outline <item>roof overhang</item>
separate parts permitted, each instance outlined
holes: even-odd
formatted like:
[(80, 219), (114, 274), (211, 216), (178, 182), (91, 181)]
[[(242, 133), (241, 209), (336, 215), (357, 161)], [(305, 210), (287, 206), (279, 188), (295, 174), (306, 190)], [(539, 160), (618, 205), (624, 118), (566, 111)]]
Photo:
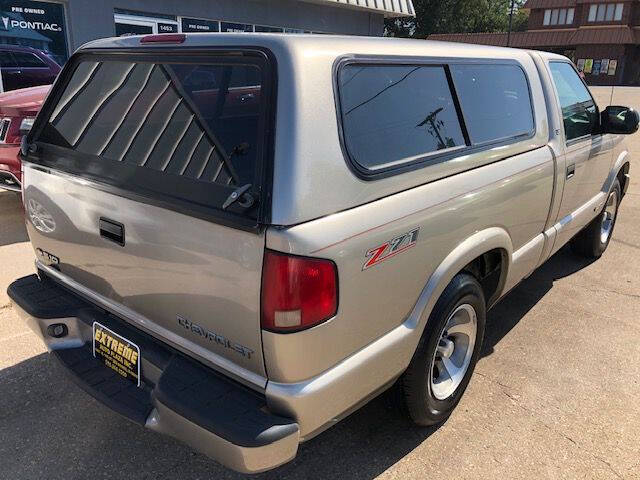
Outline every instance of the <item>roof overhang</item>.
[[(640, 44), (640, 30), (631, 29), (627, 26), (616, 26), (612, 27), (584, 27), (576, 29), (559, 30), (555, 29), (519, 32), (512, 32), (510, 39), (510, 46), (518, 48), (537, 48), (602, 44)], [(464, 33), (460, 34), (435, 34), (429, 35), (428, 40), (434, 40), (498, 46), (507, 46), (507, 33)]]
[(312, 3), (328, 5), (345, 8), (361, 10), (380, 13), (389, 18), (394, 17), (402, 17), (415, 16), (415, 11), (413, 5), (412, 0), (300, 0), (308, 3)]

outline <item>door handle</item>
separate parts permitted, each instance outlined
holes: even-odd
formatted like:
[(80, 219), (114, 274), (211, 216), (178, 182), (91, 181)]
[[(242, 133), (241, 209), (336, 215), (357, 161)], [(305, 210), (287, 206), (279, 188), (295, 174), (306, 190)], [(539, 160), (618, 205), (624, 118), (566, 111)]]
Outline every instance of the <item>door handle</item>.
[(125, 230), (124, 225), (118, 222), (102, 217), (99, 220), (100, 236), (121, 246), (125, 246)]
[(566, 172), (566, 178), (568, 179), (572, 178), (575, 174), (575, 164), (572, 164), (568, 166)]

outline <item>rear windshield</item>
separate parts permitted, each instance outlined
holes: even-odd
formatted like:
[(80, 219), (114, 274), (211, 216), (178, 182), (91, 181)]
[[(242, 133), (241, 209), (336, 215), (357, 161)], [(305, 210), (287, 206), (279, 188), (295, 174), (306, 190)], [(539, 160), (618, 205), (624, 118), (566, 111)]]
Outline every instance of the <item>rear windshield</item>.
[[(235, 188), (248, 185), (257, 190), (264, 139), (265, 103), (263, 71), (261, 64), (245, 60), (190, 60), (171, 62), (135, 61), (91, 57), (75, 65), (45, 124), (36, 140), (74, 151), (73, 166), (88, 174), (126, 186), (135, 175), (135, 184), (129, 186), (219, 208)], [(246, 207), (247, 201), (228, 210), (255, 216), (255, 208)], [(217, 195), (207, 193), (218, 187)]]

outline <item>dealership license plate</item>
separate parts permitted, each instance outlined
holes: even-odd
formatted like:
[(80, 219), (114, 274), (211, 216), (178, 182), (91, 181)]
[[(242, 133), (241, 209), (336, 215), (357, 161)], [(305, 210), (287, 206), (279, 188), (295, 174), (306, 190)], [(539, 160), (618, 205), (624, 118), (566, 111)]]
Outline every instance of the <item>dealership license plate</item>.
[(110, 330), (97, 322), (93, 322), (93, 356), (103, 362), (106, 366), (125, 378), (140, 386), (140, 348), (132, 342)]

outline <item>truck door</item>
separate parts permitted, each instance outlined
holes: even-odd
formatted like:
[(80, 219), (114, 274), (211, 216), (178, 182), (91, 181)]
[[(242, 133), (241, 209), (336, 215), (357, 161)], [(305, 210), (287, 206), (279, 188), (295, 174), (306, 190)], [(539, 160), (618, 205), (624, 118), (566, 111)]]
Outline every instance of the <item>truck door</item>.
[(565, 144), (566, 170), (559, 173), (566, 176), (558, 218), (561, 227), (558, 232), (554, 249), (559, 248), (591, 220), (593, 212), (585, 212), (583, 207), (600, 192), (606, 176), (604, 175), (601, 182), (595, 178), (609, 166), (611, 159), (610, 139), (599, 133), (599, 111), (588, 89), (569, 61), (550, 61), (549, 66), (555, 88), (558, 104), (562, 112)]

